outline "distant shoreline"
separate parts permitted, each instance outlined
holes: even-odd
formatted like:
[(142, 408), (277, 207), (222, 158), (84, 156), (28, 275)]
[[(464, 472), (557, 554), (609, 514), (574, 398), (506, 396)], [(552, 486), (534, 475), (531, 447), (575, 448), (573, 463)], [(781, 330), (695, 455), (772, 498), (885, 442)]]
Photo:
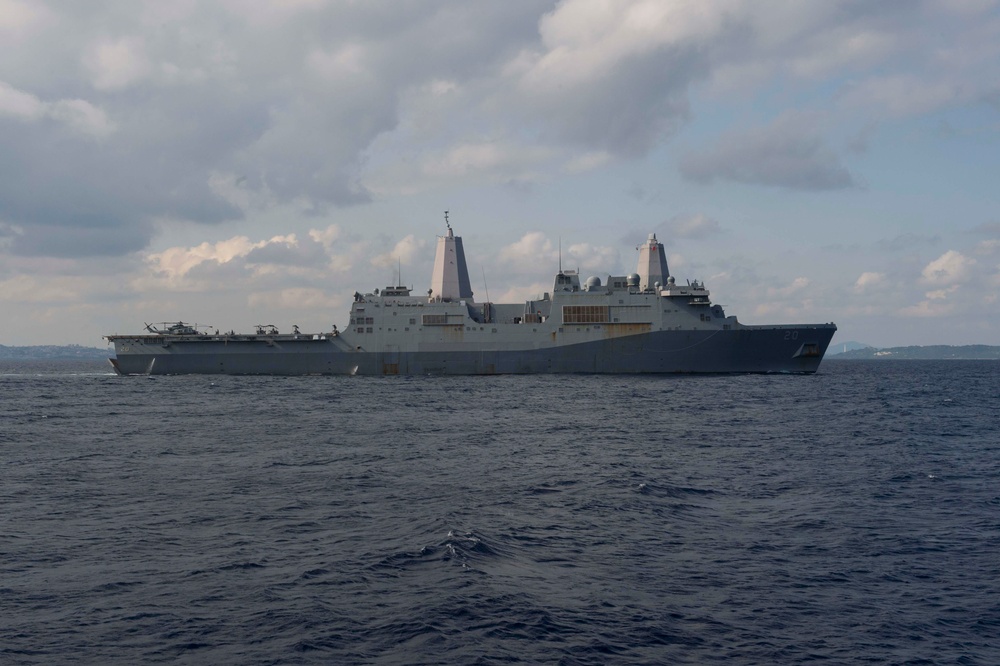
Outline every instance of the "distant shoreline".
[(911, 346), (882, 348), (868, 347), (837, 353), (832, 353), (828, 350), (825, 360), (969, 360), (1000, 360), (1000, 346), (982, 345), (964, 345), (960, 346), (944, 345), (931, 345), (929, 346)]
[(10, 346), (0, 345), (0, 360), (26, 361), (31, 360), (101, 360), (109, 358), (112, 354), (108, 348), (86, 347), (78, 345), (48, 345), (26, 346)]

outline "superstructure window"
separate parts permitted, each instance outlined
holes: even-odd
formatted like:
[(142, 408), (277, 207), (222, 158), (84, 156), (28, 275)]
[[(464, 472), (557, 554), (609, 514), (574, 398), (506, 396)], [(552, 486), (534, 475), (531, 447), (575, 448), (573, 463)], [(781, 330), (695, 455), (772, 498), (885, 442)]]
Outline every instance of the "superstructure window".
[(564, 324), (609, 323), (609, 308), (606, 306), (595, 306), (591, 305), (577, 306), (567, 306), (562, 307)]

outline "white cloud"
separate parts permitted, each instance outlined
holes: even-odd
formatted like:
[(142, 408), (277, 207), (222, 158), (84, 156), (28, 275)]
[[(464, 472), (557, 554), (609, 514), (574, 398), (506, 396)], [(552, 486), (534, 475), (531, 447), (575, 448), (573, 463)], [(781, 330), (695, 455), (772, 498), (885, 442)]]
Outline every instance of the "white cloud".
[(0, 114), (11, 116), (25, 120), (35, 120), (41, 118), (46, 112), (46, 106), (36, 96), (17, 89), (4, 82), (0, 81)]
[[(592, 274), (603, 277), (614, 271), (620, 264), (620, 253), (616, 248), (584, 242), (564, 245), (560, 251), (558, 241), (553, 241), (540, 231), (526, 232), (517, 242), (502, 247), (497, 258), (503, 266), (503, 273), (507, 275), (516, 274), (523, 276), (537, 276), (539, 272), (555, 274), (559, 266), (561, 253), (561, 266), (567, 270), (579, 270), (583, 275), (581, 280)], [(518, 301), (527, 292), (536, 293), (536, 285), (524, 288), (515, 288), (514, 292), (518, 295)], [(551, 284), (547, 284), (545, 290), (551, 289)]]
[(592, 272), (607, 275), (617, 267), (620, 259), (620, 255), (617, 249), (607, 246), (600, 246), (587, 243), (576, 243), (568, 246), (563, 257), (563, 264), (565, 268), (575, 267), (582, 271)]
[(921, 279), (925, 283), (948, 285), (966, 281), (971, 275), (972, 268), (976, 264), (976, 260), (966, 256), (955, 250), (949, 250), (939, 257), (927, 264), (921, 273)]
[(5, 40), (20, 41), (28, 36), (51, 16), (50, 11), (39, 2), (26, 2), (22, 0), (0, 0), (0, 34)]
[(396, 243), (392, 249), (387, 252), (377, 255), (371, 259), (371, 265), (382, 268), (389, 267), (395, 268), (397, 263), (408, 265), (412, 264), (416, 256), (422, 252), (427, 245), (426, 241), (417, 239), (411, 233)]
[(24, 234), (23, 229), (18, 226), (0, 221), (0, 251), (7, 251), (13, 243), (15, 238)]
[(978, 243), (975, 249), (975, 253), (982, 255), (991, 255), (1000, 252), (1000, 239), (988, 239)]
[(72, 100), (61, 100), (51, 105), (49, 113), (54, 118), (65, 123), (82, 134), (97, 138), (105, 138), (114, 132), (116, 128), (103, 110), (84, 100), (78, 99)]
[(559, 88), (592, 85), (611, 75), (629, 59), (651, 53), (665, 46), (708, 37), (719, 31), (725, 19), (712, 2), (686, 3), (665, 3), (658, 0), (640, 0), (613, 2), (602, 0), (566, 0), (541, 20), (539, 28), (545, 50), (531, 59), (522, 80), (535, 93), (550, 94)]
[(132, 290), (141, 293), (164, 291), (203, 292), (213, 293), (244, 289), (254, 289), (273, 294), (281, 292), (296, 294), (295, 289), (325, 288), (331, 275), (351, 271), (352, 256), (367, 252), (367, 248), (354, 245), (343, 247), (339, 242), (339, 229), (335, 224), (323, 229), (311, 229), (301, 237), (293, 233), (256, 241), (241, 235), (214, 242), (205, 242), (195, 246), (177, 246), (146, 255), (143, 260), (147, 270), (132, 281)]
[(84, 61), (91, 73), (92, 85), (99, 90), (110, 91), (126, 88), (148, 77), (152, 69), (146, 53), (144, 41), (138, 37), (128, 37), (115, 40), (101, 40), (93, 46)]
[(499, 260), (523, 268), (529, 268), (544, 264), (558, 258), (558, 250), (542, 232), (534, 231), (525, 234), (517, 241), (502, 248), (499, 253)]
[(790, 284), (779, 287), (770, 287), (766, 290), (769, 298), (786, 298), (800, 293), (808, 288), (811, 283), (810, 279), (806, 277), (796, 277)]
[(219, 264), (226, 264), (238, 258), (245, 258), (255, 250), (272, 245), (280, 245), (288, 247), (298, 245), (294, 235), (288, 236), (276, 236), (268, 240), (252, 242), (245, 236), (238, 236), (214, 243), (206, 242), (194, 247), (176, 247), (167, 249), (161, 252), (149, 254), (146, 259), (154, 271), (170, 280), (182, 278), (199, 265), (208, 262)]
[(957, 313), (968, 313), (982, 311), (984, 303), (991, 303), (995, 300), (992, 293), (984, 293), (991, 280), (989, 276), (982, 273), (976, 260), (956, 250), (949, 250), (926, 265), (922, 270), (917, 283), (933, 287), (924, 293), (922, 299), (916, 303), (899, 309), (898, 314), (904, 317), (930, 318), (949, 317)]
[(875, 272), (863, 272), (858, 278), (855, 283), (854, 287), (856, 291), (861, 292), (866, 291), (884, 284), (887, 276), (883, 273)]
[(320, 230), (313, 229), (308, 232), (309, 237), (316, 242), (322, 245), (326, 250), (330, 250), (334, 244), (342, 236), (341, 228), (337, 224), (332, 224), (324, 229)]
[(601, 0), (566, 0), (539, 21), (540, 44), (532, 44), (506, 63), (502, 73), (513, 89), (501, 102), (512, 112), (540, 130), (542, 140), (551, 145), (571, 146), (621, 156), (641, 156), (679, 127), (688, 117), (687, 89), (691, 82), (704, 76), (705, 52), (698, 40), (708, 41), (727, 21), (712, 3), (666, 3), (653, 0), (624, 0), (612, 3)]
[(0, 116), (6, 115), (24, 121), (33, 122), (46, 118), (50, 118), (62, 123), (81, 134), (95, 138), (105, 138), (116, 130), (114, 125), (103, 110), (82, 99), (64, 99), (49, 103), (44, 102), (34, 95), (15, 88), (7, 83), (0, 81)]
[(958, 285), (954, 285), (949, 288), (931, 291), (927, 292), (925, 295), (928, 300), (944, 300), (957, 289)]

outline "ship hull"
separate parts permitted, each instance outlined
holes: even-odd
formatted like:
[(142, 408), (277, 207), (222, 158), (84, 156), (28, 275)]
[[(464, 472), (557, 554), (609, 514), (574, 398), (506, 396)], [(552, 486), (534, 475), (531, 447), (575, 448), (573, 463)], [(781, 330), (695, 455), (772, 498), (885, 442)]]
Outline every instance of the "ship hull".
[(384, 345), (378, 352), (354, 347), (335, 335), (327, 338), (256, 337), (237, 340), (206, 336), (197, 337), (109, 336), (117, 351), (112, 363), (119, 373), (129, 375), (200, 374), (246, 375), (420, 375), (558, 374), (783, 373), (815, 373), (837, 328), (831, 324), (793, 326), (744, 326), (731, 330), (687, 330), (657, 331), (571, 344), (539, 344), (533, 348), (490, 347), (422, 350), (401, 350), (395, 345)]

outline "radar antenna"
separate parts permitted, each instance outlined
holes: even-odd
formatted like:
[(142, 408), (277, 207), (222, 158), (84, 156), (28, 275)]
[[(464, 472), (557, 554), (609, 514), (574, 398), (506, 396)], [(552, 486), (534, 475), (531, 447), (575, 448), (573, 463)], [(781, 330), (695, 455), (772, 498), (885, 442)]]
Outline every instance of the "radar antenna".
[(444, 214), (447, 229), (451, 232), (451, 229), (448, 217), (449, 213), (449, 211), (445, 211)]

